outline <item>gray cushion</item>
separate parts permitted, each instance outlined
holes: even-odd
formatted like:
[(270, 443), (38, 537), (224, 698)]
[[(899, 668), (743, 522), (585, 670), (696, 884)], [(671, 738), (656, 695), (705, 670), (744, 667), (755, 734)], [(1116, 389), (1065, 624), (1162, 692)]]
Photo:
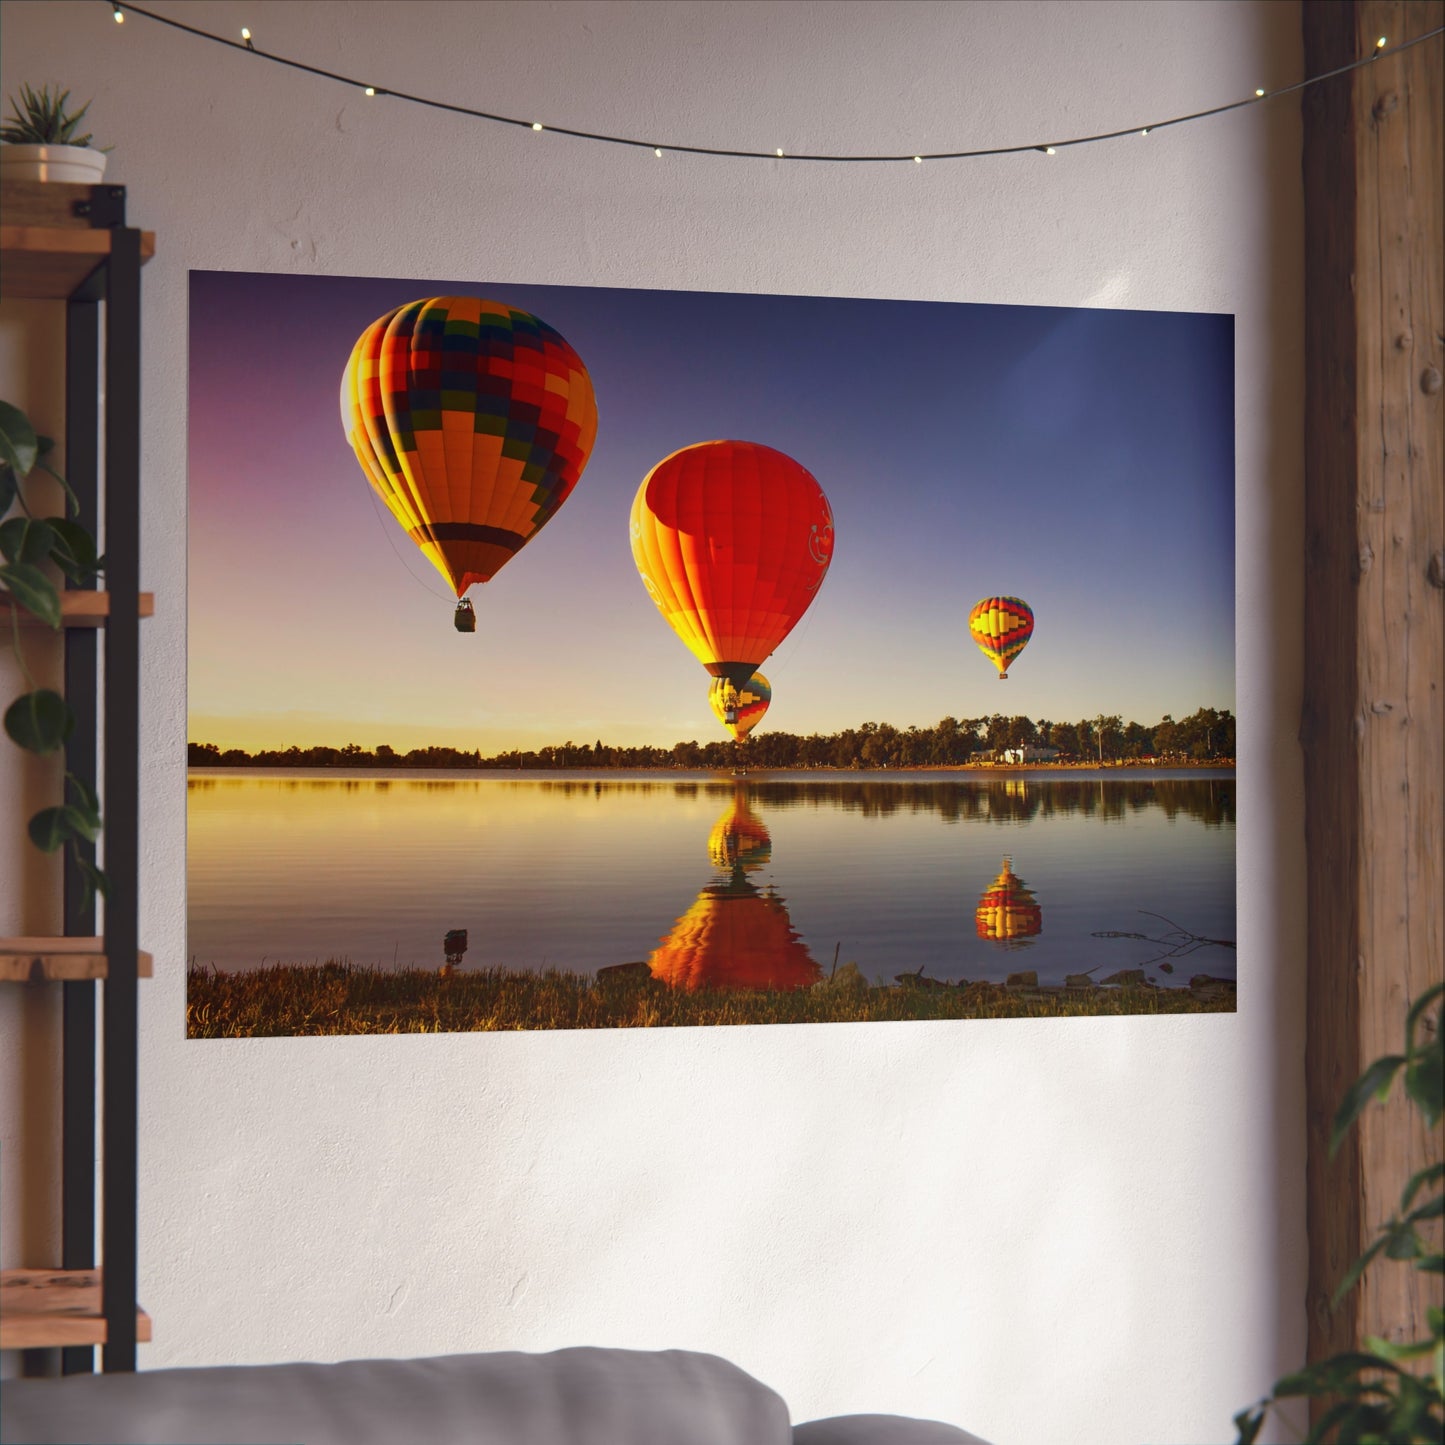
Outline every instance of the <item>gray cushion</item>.
[(880, 1415), (851, 1415), (818, 1420), (795, 1426), (793, 1433), (794, 1445), (988, 1445), (981, 1439), (958, 1428), (941, 1423)]
[(682, 1445), (787, 1445), (791, 1438), (787, 1408), (779, 1395), (719, 1357), (682, 1351), (645, 1352), (576, 1347), (547, 1354), (503, 1352), (422, 1359), (165, 1370), (41, 1380), (6, 1380), (0, 1392), (0, 1439), (8, 1445)]

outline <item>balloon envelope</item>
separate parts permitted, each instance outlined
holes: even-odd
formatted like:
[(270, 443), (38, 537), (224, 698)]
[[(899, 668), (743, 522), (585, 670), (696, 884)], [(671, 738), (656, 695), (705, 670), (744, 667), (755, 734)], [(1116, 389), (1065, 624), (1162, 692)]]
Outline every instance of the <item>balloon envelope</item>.
[(714, 867), (726, 874), (739, 867), (745, 872), (754, 872), (767, 865), (771, 858), (771, 837), (766, 826), (749, 807), (745, 793), (739, 793), (713, 826), (708, 841), (708, 856)]
[(1042, 913), (1033, 893), (1013, 872), (1010, 859), (1005, 858), (1000, 872), (981, 897), (976, 909), (976, 931), (979, 937), (1007, 944), (1024, 942), (1040, 933), (1042, 926)]
[(719, 439), (687, 446), (659, 462), (643, 480), (635, 497), (629, 524), (633, 555), (644, 585), (674, 631), (713, 676), (724, 677), (740, 688), (791, 631), (815, 596), (833, 555), (833, 517), (826, 497), (811, 473), (787, 455), (757, 443)]
[(590, 377), (567, 341), (538, 317), (503, 304), (467, 296), (415, 300), (378, 318), (357, 339), (343, 376), (340, 399), (343, 427), (366, 477), (403, 529), (461, 597), (471, 583), (486, 582), (553, 516), (579, 481), (596, 436), (597, 414)]
[(738, 868), (728, 882), (706, 886), (648, 961), (653, 977), (675, 989), (688, 991), (737, 989), (779, 991), (800, 989), (822, 980), (822, 971), (791, 924), (784, 901), (775, 895), (759, 893)]
[(719, 722), (738, 740), (744, 739), (761, 720), (768, 709), (771, 699), (771, 686), (761, 673), (754, 673), (740, 689), (725, 677), (715, 678), (709, 689), (709, 704)]
[(1007, 677), (1007, 668), (1028, 642), (1034, 629), (1034, 615), (1028, 603), (1016, 597), (996, 596), (982, 599), (971, 609), (968, 620), (970, 633), (977, 645), (997, 668), (1001, 679)]

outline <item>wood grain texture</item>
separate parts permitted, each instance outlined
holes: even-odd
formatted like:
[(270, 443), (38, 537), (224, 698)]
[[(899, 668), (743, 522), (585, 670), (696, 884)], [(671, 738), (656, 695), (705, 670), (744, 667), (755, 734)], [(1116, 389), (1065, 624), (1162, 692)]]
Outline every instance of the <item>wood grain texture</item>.
[[(1400, 1264), (1381, 1265), (1332, 1313), (1328, 1301), (1340, 1278), (1396, 1207), (1404, 1181), (1425, 1162), (1429, 1142), (1413, 1111), (1399, 1100), (1369, 1108), (1333, 1163), (1326, 1157), (1330, 1123), (1343, 1093), (1372, 1059), (1401, 1049), (1408, 1004), (1445, 973), (1441, 915), (1445, 889), (1445, 592), (1431, 579), (1432, 560), (1445, 544), (1445, 399), (1428, 378), (1445, 363), (1442, 209), (1441, 41), (1436, 40), (1311, 89), (1305, 97), (1306, 295), (1306, 682), (1301, 734), (1305, 755), (1309, 933), (1307, 1038), (1309, 1294), (1309, 1359), (1355, 1347), (1369, 1334), (1397, 1340), (1424, 1335), (1426, 1304), (1441, 1302), (1440, 1284)], [(1369, 54), (1381, 34), (1396, 44), (1443, 23), (1445, 3), (1353, 0), (1303, 6), (1306, 71), (1313, 74)]]
[[(110, 607), (109, 593), (102, 591), (64, 590), (60, 592), (62, 627), (97, 627), (103, 625), (109, 615)], [(0, 589), (0, 628), (9, 628), (15, 604), (8, 593)], [(145, 592), (139, 595), (138, 616), (146, 618), (154, 616), (154, 593)], [(46, 626), (22, 607), (18, 610), (20, 626)]]
[[(100, 1312), (101, 1272), (17, 1269), (0, 1272), (0, 1349), (43, 1348), (106, 1343), (106, 1323)], [(137, 1310), (137, 1340), (151, 1340), (151, 1321), (144, 1311)]]
[[(103, 939), (97, 937), (56, 936), (52, 937), (0, 937), (0, 982), (68, 981), (105, 978), (108, 971), (108, 961), (103, 949)], [(153, 959), (150, 953), (141, 950), (137, 957), (137, 977), (152, 977)]]
[[(69, 296), (110, 252), (110, 234), (104, 229), (82, 230), (14, 225), (0, 223), (0, 296), (16, 299), (63, 299)], [(141, 245), (142, 264), (155, 254), (155, 233), (142, 232)]]

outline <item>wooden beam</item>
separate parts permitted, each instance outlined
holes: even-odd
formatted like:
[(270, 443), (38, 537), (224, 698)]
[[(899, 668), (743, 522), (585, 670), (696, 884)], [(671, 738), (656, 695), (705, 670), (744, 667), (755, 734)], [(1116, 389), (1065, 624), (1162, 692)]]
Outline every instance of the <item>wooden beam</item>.
[(1426, 1305), (1441, 1303), (1441, 1284), (1401, 1263), (1383, 1262), (1332, 1312), (1328, 1300), (1347, 1269), (1397, 1206), (1404, 1181), (1426, 1161), (1431, 1141), (1400, 1097), (1369, 1108), (1333, 1163), (1326, 1157), (1331, 1118), (1346, 1089), (1375, 1057), (1400, 1051), (1408, 1004), (1445, 975), (1445, 905), (1445, 527), (1445, 298), (1442, 166), (1442, 41), (1438, 38), (1395, 56), (1392, 48), (1445, 22), (1442, 0), (1306, 0), (1302, 11), (1307, 75), (1370, 55), (1383, 35), (1386, 51), (1377, 63), (1309, 89), (1303, 104), (1306, 220), (1306, 490), (1305, 699), (1300, 733), (1305, 756), (1308, 912), (1307, 1099), (1308, 1103), (1309, 1359), (1356, 1347), (1368, 1334), (1398, 1341), (1426, 1334)]

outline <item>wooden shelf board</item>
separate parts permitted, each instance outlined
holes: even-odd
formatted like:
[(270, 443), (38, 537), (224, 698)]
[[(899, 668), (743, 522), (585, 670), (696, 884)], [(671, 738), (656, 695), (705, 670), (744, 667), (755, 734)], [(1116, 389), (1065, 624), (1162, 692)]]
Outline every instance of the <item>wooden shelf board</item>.
[[(23, 936), (0, 938), (0, 982), (67, 981), (105, 978), (108, 970), (103, 938), (78, 936)], [(138, 954), (137, 977), (153, 977), (153, 956), (141, 950)]]
[[(107, 1324), (101, 1314), (101, 1272), (96, 1270), (78, 1271), (17, 1269), (0, 1271), (0, 1349), (41, 1348), (106, 1344)], [(151, 1320), (143, 1310), (137, 1309), (137, 1340), (147, 1342), (152, 1338)]]
[[(0, 296), (24, 299), (66, 299), (109, 254), (111, 239), (107, 229), (81, 229), (68, 227), (0, 224)], [(141, 232), (141, 260), (143, 264), (155, 254), (154, 232)]]
[[(64, 590), (60, 593), (62, 625), (66, 627), (100, 627), (110, 614), (110, 594), (104, 591)], [(0, 591), (0, 625), (8, 628), (15, 605), (7, 593)], [(138, 616), (146, 618), (154, 616), (154, 593), (142, 592), (139, 596)], [(19, 619), (22, 626), (44, 626), (22, 606), (19, 610)]]

